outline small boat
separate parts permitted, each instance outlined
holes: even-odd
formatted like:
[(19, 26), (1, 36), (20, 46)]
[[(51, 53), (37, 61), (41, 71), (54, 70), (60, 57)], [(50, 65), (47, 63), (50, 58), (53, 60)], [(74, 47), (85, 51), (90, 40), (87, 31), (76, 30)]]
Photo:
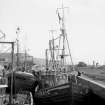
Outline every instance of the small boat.
[[(23, 72), (17, 71), (19, 72), (13, 72), (13, 92), (14, 94), (19, 92), (20, 91), (32, 91), (35, 85), (36, 77), (35, 79), (35, 75), (34, 77), (31, 73)], [(6, 90), (8, 94), (9, 93), (11, 92), (11, 79), (12, 73), (9, 73), (6, 75), (8, 79), (8, 86)]]

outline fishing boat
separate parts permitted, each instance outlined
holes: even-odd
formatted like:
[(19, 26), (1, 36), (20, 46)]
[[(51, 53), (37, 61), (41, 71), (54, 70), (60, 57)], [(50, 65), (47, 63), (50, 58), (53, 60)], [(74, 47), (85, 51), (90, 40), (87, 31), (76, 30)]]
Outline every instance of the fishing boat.
[[(38, 88), (38, 84), (36, 87), (37, 88), (33, 97), (34, 97), (34, 101), (35, 105), (55, 105), (53, 104), (62, 105), (92, 105), (94, 104), (99, 105), (100, 102), (103, 105), (105, 104), (104, 94), (105, 86), (105, 85), (100, 85), (99, 83), (92, 80), (85, 76), (81, 73), (75, 70), (69, 46), (69, 44), (66, 31), (64, 19), (64, 9), (63, 4), (61, 9), (60, 7), (61, 12), (57, 8), (57, 13), (59, 20), (60, 29), (60, 33), (58, 37), (56, 38), (52, 37), (52, 40), (49, 40), (49, 49), (46, 49), (46, 73), (42, 74), (41, 75), (41, 80), (43, 80), (42, 84), (48, 84), (42, 87), (44, 88)], [(67, 57), (69, 57), (71, 64), (67, 64), (66, 61)], [(53, 36), (53, 30), (51, 30)], [(60, 13), (62, 13), (62, 15), (60, 14)], [(103, 94), (102, 92), (103, 89)], [(57, 42), (58, 40), (58, 44)], [(69, 65), (69, 67), (67, 66)]]
[[(6, 76), (8, 80), (8, 87), (6, 87), (6, 94), (7, 94), (11, 95), (11, 91), (13, 99), (11, 99), (15, 101), (11, 102), (15, 105), (18, 105), (23, 104), (21, 105), (29, 104), (33, 105), (33, 95), (31, 95), (35, 92), (33, 91), (38, 83), (37, 76), (35, 77), (36, 76), (30, 73), (18, 71), (13, 71), (15, 72), (11, 72), (6, 75)], [(11, 86), (11, 80), (13, 77), (13, 82)], [(12, 86), (12, 90), (11, 89)]]
[[(35, 105), (51, 105), (55, 104), (60, 105), (70, 105), (71, 101), (71, 89), (70, 84), (68, 80), (68, 76), (71, 71), (72, 70), (68, 69), (67, 59), (69, 56), (72, 63), (72, 59), (71, 55), (68, 41), (67, 36), (65, 25), (64, 18), (64, 8), (62, 4), (62, 8), (58, 8), (57, 10), (57, 14), (59, 19), (60, 32), (58, 36), (55, 38), (53, 35), (54, 30), (51, 30), (52, 35), (52, 39), (50, 40), (49, 41), (49, 49), (46, 49), (46, 73), (42, 74), (41, 75), (41, 80), (43, 80), (43, 83), (47, 84), (47, 86), (44, 85), (43, 88), (40, 89), (40, 88), (35, 91), (34, 99), (35, 103)], [(72, 64), (71, 69), (73, 69), (73, 65)], [(61, 12), (62, 14), (62, 15), (60, 14)]]
[[(34, 76), (30, 73), (18, 71), (19, 72), (13, 72), (13, 94), (15, 94), (19, 92), (20, 91), (30, 91), (30, 93), (32, 89), (33, 90), (35, 83), (36, 80)], [(12, 73), (9, 73), (6, 75), (8, 79), (8, 87), (6, 91), (8, 92), (6, 93), (10, 93), (11, 91), (11, 79)]]

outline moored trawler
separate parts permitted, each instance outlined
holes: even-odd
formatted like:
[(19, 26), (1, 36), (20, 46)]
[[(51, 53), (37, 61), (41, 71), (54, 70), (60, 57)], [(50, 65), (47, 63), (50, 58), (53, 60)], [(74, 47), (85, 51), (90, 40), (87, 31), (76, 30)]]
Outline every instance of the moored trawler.
[[(92, 81), (91, 79), (87, 79), (87, 77), (82, 76), (81, 73), (74, 70), (73, 62), (72, 59), (69, 47), (68, 38), (67, 40), (67, 35), (64, 22), (64, 7), (62, 6), (63, 7), (59, 9), (63, 11), (62, 12), (63, 14), (61, 16), (59, 10), (57, 10), (59, 20), (60, 28), (60, 35), (56, 38), (53, 37), (52, 40), (49, 41), (49, 49), (46, 50), (46, 74), (42, 74), (41, 77), (42, 80), (45, 85), (41, 88), (38, 89), (39, 85), (37, 85), (37, 91), (35, 91), (34, 98), (35, 105), (55, 105), (53, 104), (62, 105), (92, 105), (94, 104), (99, 105), (100, 102), (102, 104), (100, 105), (104, 105), (105, 103), (105, 99), (102, 97), (105, 96), (104, 92), (105, 88), (105, 85), (100, 85), (96, 82)], [(66, 59), (68, 55), (69, 55), (72, 65), (71, 63), (71, 68), (67, 69), (67, 65), (65, 62), (65, 57)], [(66, 45), (67, 45), (68, 50), (69, 54), (67, 54)], [(58, 39), (58, 44), (56, 44), (56, 42)], [(73, 75), (73, 71), (76, 71), (75, 72)], [(103, 94), (102, 92), (103, 89)], [(53, 31), (52, 32), (53, 34)]]
[[(53, 34), (53, 30), (51, 30), (52, 36), (52, 40), (49, 40), (49, 49), (46, 49), (46, 74), (42, 75), (44, 74), (41, 75), (41, 80), (43, 80), (46, 85), (42, 84), (45, 85), (41, 88), (37, 89), (37, 90), (34, 95), (34, 100), (36, 105), (51, 105), (55, 104), (60, 105), (70, 105), (71, 103), (71, 88), (70, 84), (68, 80), (68, 76), (70, 72), (70, 69), (67, 69), (68, 64), (67, 63), (67, 59), (69, 56), (72, 63), (72, 70), (73, 68), (73, 64), (69, 47), (69, 43), (68, 42), (66, 30), (64, 20), (64, 8), (62, 4), (62, 8), (57, 9), (57, 13), (59, 20), (60, 32), (57, 38), (54, 38)], [(62, 15), (60, 14), (61, 12), (62, 14)]]
[(13, 73), (13, 82), (12, 86), (13, 87), (12, 89), (13, 97), (12, 101), (13, 99), (13, 105), (25, 105), (25, 104), (29, 105), (33, 105), (32, 102), (33, 104), (33, 99), (32, 95), (34, 88), (35, 90), (36, 82), (35, 84), (36, 79), (35, 76), (34, 76), (30, 73), (24, 72), (14, 71), (12, 74), (11, 72), (6, 75), (8, 79), (8, 87), (6, 88), (6, 92), (7, 94), (11, 94), (11, 78)]

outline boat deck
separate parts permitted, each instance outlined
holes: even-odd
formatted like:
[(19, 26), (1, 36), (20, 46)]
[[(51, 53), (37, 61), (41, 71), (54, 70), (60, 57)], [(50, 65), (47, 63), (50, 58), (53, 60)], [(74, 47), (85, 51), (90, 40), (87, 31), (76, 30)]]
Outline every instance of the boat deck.
[(78, 77), (76, 78), (78, 78), (78, 82), (82, 81), (80, 82), (83, 82), (80, 84), (86, 86), (86, 84), (88, 88), (92, 90), (94, 94), (98, 95), (103, 98), (105, 99), (105, 82), (97, 80), (93, 80), (90, 78), (86, 76), (82, 75)]

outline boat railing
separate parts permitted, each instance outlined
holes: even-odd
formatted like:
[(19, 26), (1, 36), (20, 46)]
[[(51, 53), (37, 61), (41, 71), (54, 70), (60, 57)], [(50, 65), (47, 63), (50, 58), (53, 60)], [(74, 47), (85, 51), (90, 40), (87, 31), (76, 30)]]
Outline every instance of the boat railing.
[(63, 86), (69, 86), (69, 83), (66, 83), (61, 85), (49, 87), (48, 88), (40, 89), (40, 91), (46, 90), (45, 91), (56, 89)]
[(70, 88), (70, 84), (68, 83), (66, 83), (61, 85), (55, 86), (54, 86), (46, 88), (40, 89), (40, 90), (36, 92), (36, 96), (37, 95), (39, 94), (40, 95), (45, 95), (51, 93), (49, 92), (53, 92), (57, 90), (65, 89), (66, 87), (66, 89), (69, 88)]

